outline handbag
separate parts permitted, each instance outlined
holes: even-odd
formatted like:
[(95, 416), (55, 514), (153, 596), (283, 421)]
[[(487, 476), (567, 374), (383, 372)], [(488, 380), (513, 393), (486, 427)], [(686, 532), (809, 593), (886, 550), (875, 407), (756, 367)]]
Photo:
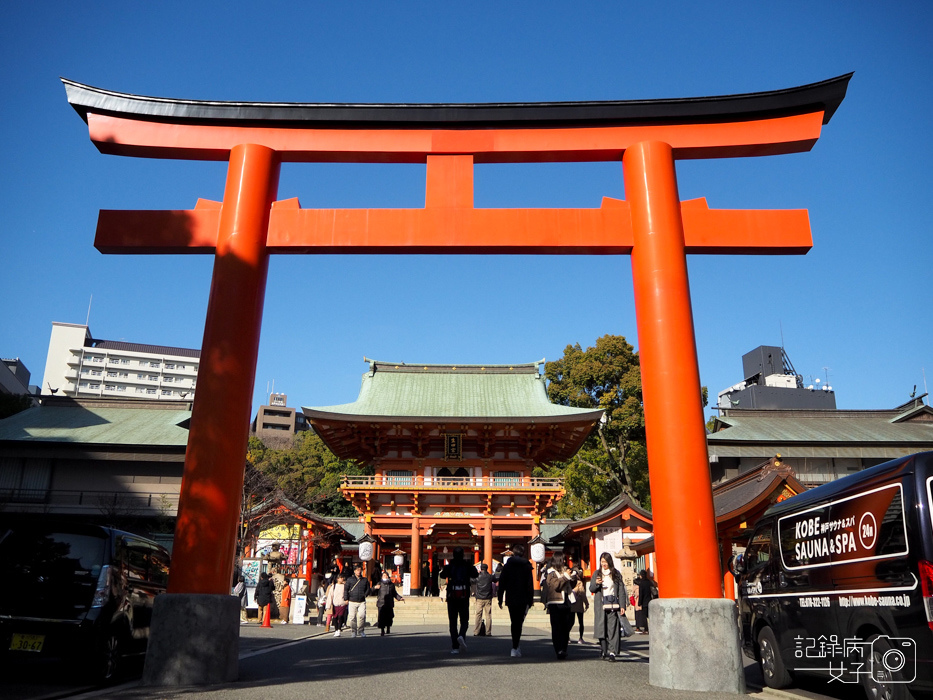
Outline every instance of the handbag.
[(620, 621), (620, 626), (621, 636), (626, 638), (631, 636), (634, 634), (634, 630), (625, 615), (619, 613)]

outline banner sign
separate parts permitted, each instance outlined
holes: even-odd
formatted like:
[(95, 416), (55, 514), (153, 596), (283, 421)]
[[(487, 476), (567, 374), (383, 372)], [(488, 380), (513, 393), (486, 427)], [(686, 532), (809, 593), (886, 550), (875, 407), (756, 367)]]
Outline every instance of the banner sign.
[(858, 495), (834, 501), (780, 518), (778, 522), (781, 555), (785, 567), (790, 570), (823, 567), (846, 563), (902, 557), (908, 553), (901, 484), (897, 483), (867, 491)]

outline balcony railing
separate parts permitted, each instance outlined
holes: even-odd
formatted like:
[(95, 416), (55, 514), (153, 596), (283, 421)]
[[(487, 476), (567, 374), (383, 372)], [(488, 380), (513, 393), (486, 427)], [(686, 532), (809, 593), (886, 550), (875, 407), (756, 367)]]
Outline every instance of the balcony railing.
[(397, 476), (377, 475), (375, 476), (342, 476), (342, 487), (349, 489), (372, 489), (387, 488), (392, 489), (461, 490), (467, 489), (480, 490), (494, 490), (513, 491), (517, 490), (540, 491), (560, 491), (563, 487), (563, 478), (527, 477), (506, 477), (484, 476), (479, 477), (415, 476)]

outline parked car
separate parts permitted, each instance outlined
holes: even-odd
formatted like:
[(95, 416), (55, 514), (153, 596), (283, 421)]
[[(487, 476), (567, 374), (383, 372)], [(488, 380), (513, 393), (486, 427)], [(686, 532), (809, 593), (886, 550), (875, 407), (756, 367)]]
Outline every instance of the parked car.
[(170, 561), (168, 551), (157, 543), (134, 534), (100, 526), (59, 522), (14, 521), (0, 525), (0, 652), (7, 662), (23, 659), (53, 657), (74, 662), (97, 680), (108, 681), (115, 677), (127, 656), (144, 654), (147, 646), (154, 598), (166, 590)]
[(933, 452), (926, 452), (888, 462), (805, 492), (771, 507), (755, 526), (746, 553), (733, 559), (732, 569), (739, 581), (739, 610), (745, 654), (760, 661), (765, 682), (774, 689), (789, 686), (797, 674), (816, 674), (841, 683), (861, 683), (869, 698), (909, 698), (911, 692), (927, 694), (933, 691)]

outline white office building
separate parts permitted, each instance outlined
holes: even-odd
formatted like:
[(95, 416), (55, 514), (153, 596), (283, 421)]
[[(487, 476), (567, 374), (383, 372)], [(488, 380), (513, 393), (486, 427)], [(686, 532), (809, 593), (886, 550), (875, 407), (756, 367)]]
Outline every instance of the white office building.
[(172, 400), (192, 400), (195, 392), (200, 350), (94, 339), (87, 325), (54, 322), (49, 347), (41, 393), (84, 398), (103, 397)]

